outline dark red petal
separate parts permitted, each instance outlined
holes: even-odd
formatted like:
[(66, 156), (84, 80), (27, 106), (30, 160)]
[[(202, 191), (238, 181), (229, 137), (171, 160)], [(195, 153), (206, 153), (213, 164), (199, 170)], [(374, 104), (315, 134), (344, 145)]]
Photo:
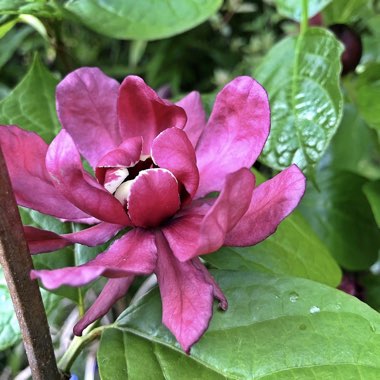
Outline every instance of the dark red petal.
[(166, 240), (159, 231), (156, 235), (156, 241), (158, 253), (157, 269), (156, 271), (162, 300), (163, 314), (162, 318), (163, 322), (174, 335), (184, 350), (189, 353), (191, 346), (198, 341), (207, 329), (213, 312), (213, 286), (205, 280), (203, 273), (190, 261), (183, 263), (179, 262), (173, 254)]
[(54, 187), (49, 174), (45, 166), (45, 158), (48, 148), (47, 144), (35, 133), (23, 130), (15, 126), (0, 126), (0, 143), (7, 165), (12, 185), (18, 204), (25, 207), (34, 209), (43, 213), (67, 220), (80, 220), (88, 218), (90, 216), (72, 204)]
[(76, 70), (65, 77), (58, 85), (56, 93), (58, 115), (62, 125), (70, 134), (73, 138), (77, 145), (81, 154), (85, 157), (93, 168), (102, 156), (110, 150), (116, 148), (121, 142), (118, 126), (117, 113), (117, 100), (119, 87), (119, 83), (113, 79), (105, 75), (102, 71), (97, 68), (87, 68), (89, 67)]
[(153, 227), (157, 226), (168, 218), (174, 215), (180, 206), (180, 200), (178, 190), (178, 182), (171, 172), (165, 169), (148, 169), (140, 173), (133, 182), (130, 191), (128, 198), (128, 212), (132, 222), (135, 226), (144, 227)]
[(107, 314), (112, 307), (114, 303), (124, 296), (127, 292), (134, 279), (134, 276), (128, 276), (130, 277), (111, 279), (109, 280), (98, 297), (95, 301), (76, 325), (75, 325), (73, 330), (75, 335), (80, 336), (82, 335), (83, 330), (93, 322)]
[(167, 101), (160, 99), (156, 93), (140, 78), (136, 76), (129, 76), (121, 83), (118, 101), (118, 110), (120, 133), (123, 140), (133, 137), (139, 136), (143, 136), (143, 154), (150, 154), (150, 150), (152, 142), (157, 135), (165, 129), (171, 127), (184, 128), (186, 121), (186, 114), (183, 109)]
[(185, 110), (187, 117), (187, 121), (185, 126), (183, 130), (187, 135), (193, 146), (195, 148), (200, 137), (206, 125), (206, 115), (202, 104), (201, 97), (199, 93), (194, 90), (175, 104), (179, 106)]
[(250, 168), (260, 154), (269, 133), (270, 123), (270, 111), (267, 93), (262, 86), (250, 77), (238, 77), (224, 87), (217, 97), (208, 123), (196, 147), (197, 163), (200, 175), (200, 183), (196, 196), (201, 197), (212, 191), (220, 191), (224, 183), (226, 175), (243, 167)]
[(104, 222), (80, 231), (67, 234), (57, 234), (53, 232), (44, 230), (29, 226), (24, 226), (24, 232), (29, 248), (31, 254), (41, 253), (54, 251), (75, 243), (77, 243), (93, 247), (103, 244), (108, 241), (118, 233), (125, 226), (106, 223)]
[(294, 210), (300, 201), (305, 191), (305, 177), (296, 165), (293, 165), (273, 178), (263, 183), (254, 190), (248, 210), (235, 227), (227, 234), (225, 244), (231, 246), (247, 246), (256, 244), (274, 233), (279, 223)]
[(160, 133), (160, 135), (153, 141), (152, 148), (152, 160), (161, 168), (167, 169), (172, 173), (173, 173), (177, 180), (181, 182), (190, 196), (193, 197), (197, 189), (199, 181), (199, 175), (196, 163), (195, 151), (188, 138), (185, 132), (177, 128), (170, 128)]
[[(186, 261), (197, 256), (214, 252), (221, 247), (224, 243), (226, 235), (238, 222), (246, 212), (250, 203), (255, 182), (254, 177), (248, 169), (243, 168), (238, 171), (227, 176), (224, 188), (217, 199), (208, 209), (207, 213), (204, 215), (199, 214), (199, 207), (197, 204), (194, 212), (191, 207), (187, 209), (187, 215), (184, 211), (181, 217), (179, 217), (163, 228), (163, 232), (175, 256), (181, 261)], [(208, 206), (205, 203), (203, 207)]]
[(129, 225), (130, 221), (120, 202), (95, 181), (83, 168), (78, 151), (71, 137), (65, 130), (61, 130), (49, 147), (46, 158), (46, 166), (49, 172), (55, 187), (73, 204), (80, 209), (95, 217), (108, 223)]
[(154, 235), (148, 231), (140, 229), (134, 229), (114, 242), (106, 251), (87, 263), (77, 267), (68, 267), (60, 269), (50, 270), (35, 270), (31, 271), (31, 279), (40, 279), (47, 289), (54, 289), (63, 285), (76, 286), (83, 286), (102, 275), (109, 278), (115, 278), (141, 274), (149, 274), (153, 272), (156, 266), (157, 256), (157, 251), (154, 239)]

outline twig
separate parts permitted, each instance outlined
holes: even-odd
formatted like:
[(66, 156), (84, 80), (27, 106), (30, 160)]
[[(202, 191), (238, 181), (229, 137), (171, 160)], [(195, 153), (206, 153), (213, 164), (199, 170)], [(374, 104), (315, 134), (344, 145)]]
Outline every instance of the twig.
[(37, 282), (31, 281), (29, 275), (32, 266), (32, 262), (24, 235), (21, 221), (3, 155), (0, 148), (0, 264), (3, 268), (5, 277), (15, 309), (23, 338), (24, 345), (34, 380), (59, 380), (67, 378), (58, 371), (46, 316)]

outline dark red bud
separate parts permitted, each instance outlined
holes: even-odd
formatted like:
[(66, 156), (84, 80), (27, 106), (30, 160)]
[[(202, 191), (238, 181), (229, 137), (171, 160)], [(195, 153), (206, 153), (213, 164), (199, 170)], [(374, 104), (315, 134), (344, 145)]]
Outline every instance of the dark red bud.
[(335, 24), (328, 27), (344, 45), (345, 49), (341, 57), (341, 61), (343, 66), (342, 75), (344, 75), (355, 70), (356, 66), (359, 64), (362, 54), (362, 44), (360, 36), (351, 28), (349, 26), (342, 24)]

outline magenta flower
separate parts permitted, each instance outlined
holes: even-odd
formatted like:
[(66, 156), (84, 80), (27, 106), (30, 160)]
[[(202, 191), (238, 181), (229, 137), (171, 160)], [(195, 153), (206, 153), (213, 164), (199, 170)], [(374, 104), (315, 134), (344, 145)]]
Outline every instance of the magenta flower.
[[(53, 289), (63, 285), (82, 286), (102, 276), (109, 279), (98, 298), (74, 328), (75, 334), (80, 335), (85, 327), (108, 312), (114, 302), (125, 294), (136, 275), (156, 274), (162, 298), (164, 322), (187, 353), (206, 330), (212, 316), (214, 298), (218, 299), (221, 309), (227, 309), (227, 299), (198, 257), (216, 251), (223, 245), (246, 246), (258, 243), (274, 232), (279, 224), (298, 204), (305, 190), (305, 178), (299, 169), (293, 165), (262, 185), (255, 187), (255, 178), (249, 169), (260, 154), (269, 133), (270, 113), (266, 91), (250, 77), (239, 77), (224, 87), (217, 97), (207, 124), (199, 95), (194, 91), (176, 104), (163, 100), (138, 77), (128, 76), (121, 85), (95, 68), (82, 68), (68, 75), (57, 87), (57, 111), (63, 128), (49, 146), (37, 135), (14, 126), (0, 126), (0, 141), (8, 166), (18, 204), (64, 220), (93, 225), (82, 231), (63, 235), (26, 226), (25, 233), (32, 254), (52, 251), (74, 243), (96, 246), (105, 242), (127, 227), (127, 231), (104, 252), (84, 265), (53, 270), (32, 271), (32, 279), (40, 279), (46, 288)], [(83, 169), (81, 154), (94, 169), (96, 179)], [(204, 197), (211, 192), (220, 192), (217, 198)]]

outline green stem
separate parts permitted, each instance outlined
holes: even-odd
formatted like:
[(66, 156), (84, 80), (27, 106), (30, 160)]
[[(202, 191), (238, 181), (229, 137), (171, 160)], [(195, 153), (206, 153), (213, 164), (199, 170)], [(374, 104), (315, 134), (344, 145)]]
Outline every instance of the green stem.
[(308, 27), (308, 0), (302, 0), (302, 15), (300, 29), (301, 34), (305, 33), (307, 31)]
[(58, 363), (58, 367), (61, 371), (65, 373), (69, 373), (72, 365), (77, 357), (84, 348), (86, 346), (90, 343), (96, 339), (101, 336), (102, 332), (106, 329), (112, 327), (112, 325), (105, 326), (101, 326), (94, 329), (85, 335), (81, 337), (75, 336), (73, 340), (71, 341), (70, 345), (65, 353)]

